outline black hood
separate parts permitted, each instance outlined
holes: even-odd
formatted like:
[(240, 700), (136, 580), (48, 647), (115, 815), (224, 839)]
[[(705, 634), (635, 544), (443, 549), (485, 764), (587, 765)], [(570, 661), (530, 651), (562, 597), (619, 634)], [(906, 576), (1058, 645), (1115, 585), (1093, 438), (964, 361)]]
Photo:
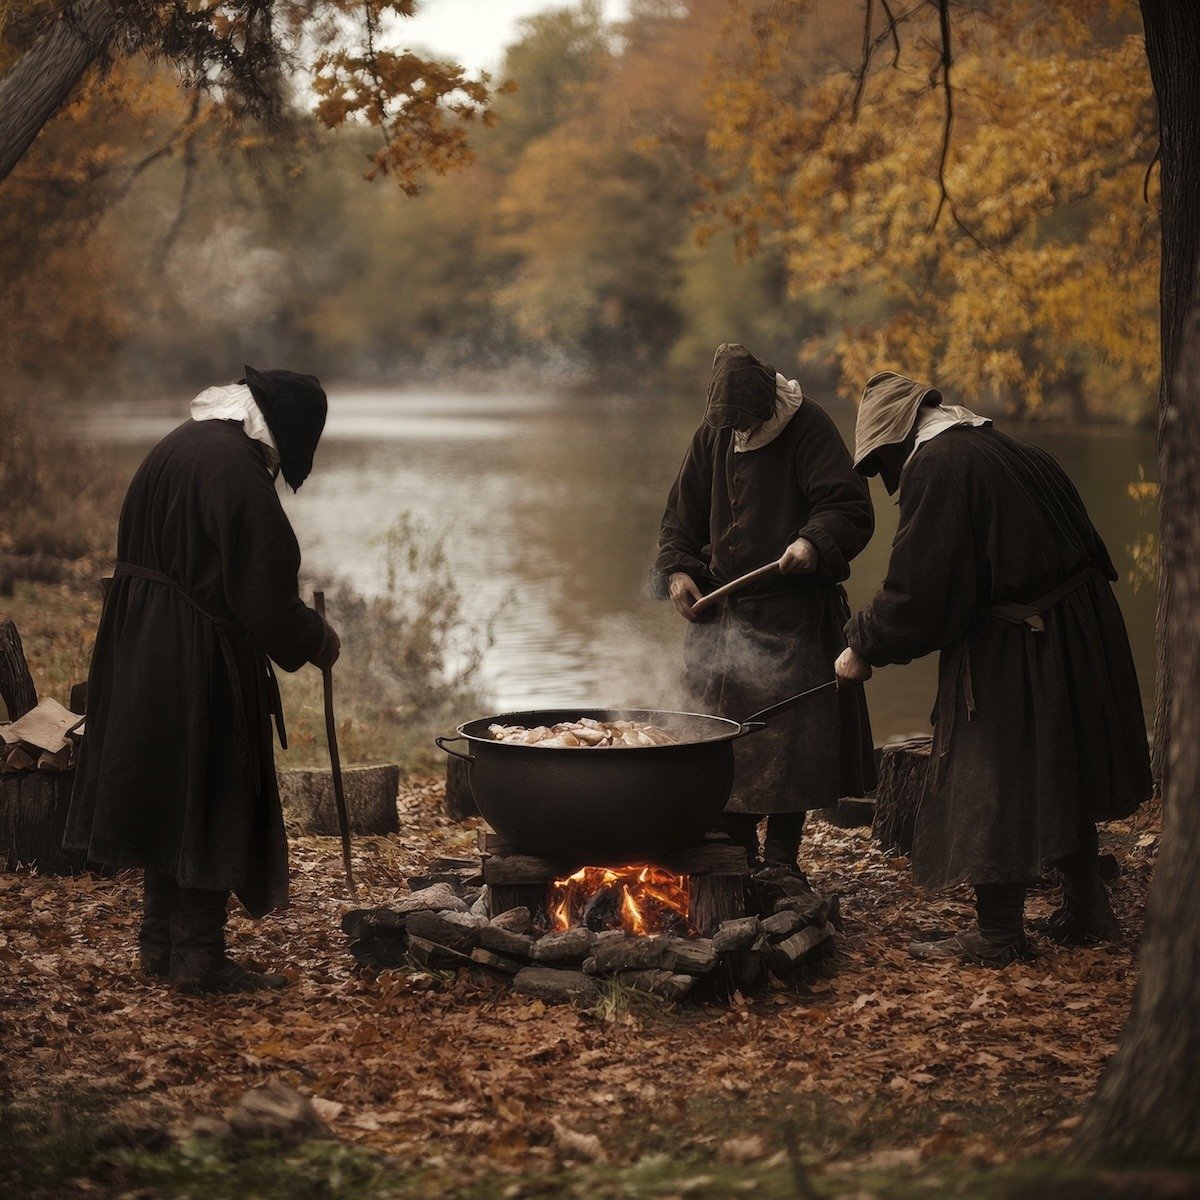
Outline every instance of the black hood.
[(757, 422), (764, 422), (774, 414), (776, 399), (776, 373), (773, 367), (762, 362), (743, 346), (736, 343), (723, 343), (718, 348), (714, 358), (705, 421), (713, 427), (720, 428), (742, 424), (745, 419)]
[(265, 419), (280, 456), (281, 474), (294, 491), (298, 490), (311, 471), (315, 452), (324, 427), (328, 406), (325, 392), (316, 377), (283, 370), (259, 371), (246, 364), (244, 382), (249, 387)]

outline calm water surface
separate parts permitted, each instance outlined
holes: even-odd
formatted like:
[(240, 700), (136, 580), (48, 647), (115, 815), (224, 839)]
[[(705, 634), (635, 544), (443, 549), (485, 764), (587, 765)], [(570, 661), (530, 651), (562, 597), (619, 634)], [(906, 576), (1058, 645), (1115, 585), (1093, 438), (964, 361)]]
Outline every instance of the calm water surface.
[[(684, 623), (667, 604), (650, 600), (643, 589), (666, 493), (703, 408), (701, 400), (635, 401), (564, 398), (551, 395), (406, 391), (347, 387), (330, 389), (331, 413), (314, 472), (299, 494), (284, 496), (311, 574), (342, 576), (366, 591), (381, 588), (385, 577), (380, 536), (406, 511), (447, 536), (448, 554), (470, 618), (481, 623), (496, 615), (495, 639), (485, 665), (486, 687), (495, 710), (574, 704), (672, 706), (679, 698), (676, 690)], [(1147, 431), (1103, 430), (1067, 431), (1034, 426), (1013, 431), (1056, 455), (1076, 482), (1124, 577), (1132, 565), (1127, 547), (1152, 527), (1126, 492), (1141, 467), (1153, 476), (1153, 436)], [(186, 396), (162, 405), (110, 405), (87, 411), (75, 427), (131, 471), (146, 448), (186, 415)], [(933, 659), (879, 672), (867, 686), (876, 740), (926, 729), (934, 692), (935, 663)], [(898, 514), (878, 482), (872, 484), (877, 516), (876, 537), (855, 563), (848, 589), (852, 607), (867, 602), (883, 574)], [(1152, 700), (1154, 595), (1122, 579), (1117, 589), (1130, 630), (1146, 705)], [(828, 405), (849, 441), (853, 420), (850, 406)]]

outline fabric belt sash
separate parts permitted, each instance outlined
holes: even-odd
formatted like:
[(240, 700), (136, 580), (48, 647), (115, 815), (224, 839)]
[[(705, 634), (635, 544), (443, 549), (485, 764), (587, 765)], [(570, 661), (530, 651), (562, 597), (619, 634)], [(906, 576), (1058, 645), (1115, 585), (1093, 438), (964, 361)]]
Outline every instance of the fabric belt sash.
[[(255, 791), (259, 790), (250, 767), (251, 728), (245, 705), (240, 673), (230, 638), (230, 626), (207, 611), (177, 582), (161, 572), (134, 564), (119, 562), (114, 567), (113, 578), (137, 578), (165, 586), (176, 592), (214, 629), (230, 680), (236, 719), (243, 743), (242, 759)], [(288, 745), (279, 684), (270, 660), (264, 655), (269, 711), (274, 720), (281, 749), (286, 750)]]
[[(1002, 620), (1014, 624), (1025, 625), (1031, 632), (1045, 633), (1044, 615), (1068, 596), (1081, 589), (1094, 579), (1107, 579), (1095, 566), (1087, 566), (1056, 587), (1029, 603), (1012, 602), (978, 609), (978, 616)], [(958, 680), (958, 690), (963, 696), (969, 720), (973, 719), (977, 711), (973, 690), (968, 634), (963, 640)], [(942, 743), (942, 754), (948, 752), (953, 726), (953, 718), (957, 703), (951, 706), (945, 739)]]

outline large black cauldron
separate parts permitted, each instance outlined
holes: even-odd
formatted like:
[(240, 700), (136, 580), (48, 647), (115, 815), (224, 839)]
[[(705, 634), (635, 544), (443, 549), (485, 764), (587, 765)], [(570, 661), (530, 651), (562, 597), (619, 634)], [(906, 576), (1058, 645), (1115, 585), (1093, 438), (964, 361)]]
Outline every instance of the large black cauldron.
[[(439, 747), (470, 762), (469, 781), (479, 811), (495, 831), (522, 851), (572, 864), (617, 865), (653, 861), (654, 857), (700, 842), (715, 825), (729, 798), (734, 776), (733, 741), (755, 731), (814, 692), (833, 685), (831, 681), (740, 722), (708, 715), (656, 710), (557, 709), (507, 713), (473, 720), (459, 727), (456, 734), (470, 744), (468, 754), (453, 750), (439, 737)], [(497, 742), (488, 735), (489, 725), (550, 726), (584, 717), (606, 722), (621, 719), (651, 723), (666, 730), (677, 739), (674, 745), (588, 749), (550, 748)]]

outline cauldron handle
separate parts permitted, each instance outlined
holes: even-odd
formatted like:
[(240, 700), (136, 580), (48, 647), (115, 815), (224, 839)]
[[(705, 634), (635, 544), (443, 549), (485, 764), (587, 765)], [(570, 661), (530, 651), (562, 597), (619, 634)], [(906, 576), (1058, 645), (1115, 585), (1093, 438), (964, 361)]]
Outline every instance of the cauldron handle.
[(760, 731), (775, 718), (797, 706), (804, 700), (828, 688), (837, 686), (838, 680), (834, 678), (815, 687), (756, 712), (742, 722), (739, 732), (735, 738)]
[(452, 749), (446, 744), (448, 741), (463, 740), (460, 735), (452, 738), (444, 736), (438, 736), (434, 739), (437, 746), (447, 754), (460, 759), (469, 763), (475, 763), (474, 756)]

